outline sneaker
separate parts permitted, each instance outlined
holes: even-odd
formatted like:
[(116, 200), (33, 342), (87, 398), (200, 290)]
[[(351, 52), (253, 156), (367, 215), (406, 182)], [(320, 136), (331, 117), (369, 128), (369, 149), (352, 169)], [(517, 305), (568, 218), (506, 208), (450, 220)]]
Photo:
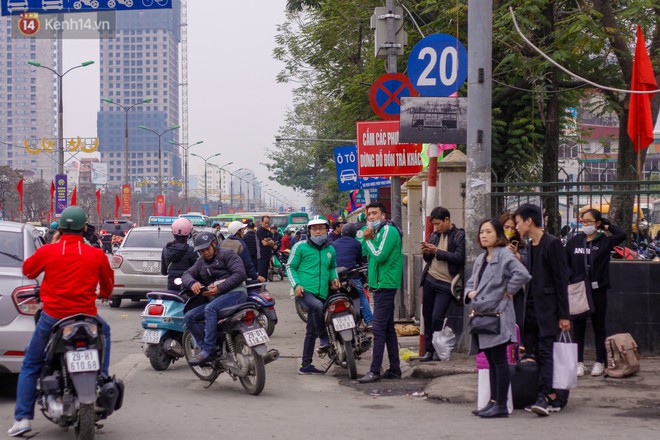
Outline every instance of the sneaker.
[(307, 366), (301, 366), (298, 371), (299, 376), (300, 375), (323, 375), (324, 373), (323, 371), (318, 369), (312, 364), (311, 364)]
[(543, 417), (549, 415), (548, 402), (544, 396), (539, 396), (535, 404), (531, 406), (531, 412)]
[(8, 435), (11, 437), (15, 437), (20, 436), (32, 430), (30, 420), (26, 419), (22, 419), (20, 420), (16, 420), (13, 425), (8, 431)]
[(563, 407), (561, 405), (558, 398), (549, 400), (548, 403), (548, 412), (559, 412), (561, 411)]
[(188, 364), (192, 366), (197, 366), (206, 364), (215, 359), (214, 355), (203, 350), (188, 361)]
[(604, 364), (599, 362), (596, 362), (593, 367), (591, 371), (591, 376), (599, 376), (604, 374)]
[(577, 376), (580, 377), (584, 376), (585, 372), (584, 362), (578, 362), (577, 367)]

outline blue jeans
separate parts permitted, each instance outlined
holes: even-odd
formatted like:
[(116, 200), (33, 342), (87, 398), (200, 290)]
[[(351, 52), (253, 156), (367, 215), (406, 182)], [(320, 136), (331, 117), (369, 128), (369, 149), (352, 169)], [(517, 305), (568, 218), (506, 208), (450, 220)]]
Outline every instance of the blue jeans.
[(247, 298), (247, 293), (243, 291), (233, 291), (221, 295), (206, 305), (197, 307), (186, 313), (184, 320), (186, 326), (202, 349), (208, 353), (214, 353), (217, 340), (217, 333), (218, 313), (222, 309), (234, 306), (245, 302)]
[[(17, 396), (14, 416), (16, 420), (25, 419), (33, 420), (34, 416), (34, 410), (37, 394), (36, 384), (45, 361), (45, 350), (50, 337), (52, 328), (59, 320), (52, 317), (42, 312), (36, 326), (30, 342), (27, 348), (19, 377), (17, 389)], [(101, 317), (97, 315), (97, 319), (101, 322), (105, 338), (105, 352), (102, 366), (104, 375), (108, 376), (109, 369), (111, 338), (110, 327)]]
[(323, 310), (324, 305), (323, 301), (311, 293), (304, 291), (302, 297), (296, 297), (295, 300), (300, 302), (305, 310), (307, 310), (308, 314), (306, 329), (306, 333), (303, 346), (302, 368), (312, 364), (312, 360), (317, 336), (320, 340), (321, 345), (328, 344), (328, 336), (324, 321)]
[(400, 372), (400, 367), (398, 341), (394, 326), (394, 316), (396, 289), (379, 289), (374, 292), (374, 309), (373, 332), (374, 337), (373, 356), (370, 371), (375, 374), (380, 374), (385, 349), (387, 347), (389, 363), (389, 369), (393, 372)]
[(364, 290), (363, 283), (358, 277), (349, 281), (353, 284), (358, 291), (360, 296), (360, 306), (361, 314), (365, 324), (370, 324), (373, 320), (373, 316), (369, 301)]

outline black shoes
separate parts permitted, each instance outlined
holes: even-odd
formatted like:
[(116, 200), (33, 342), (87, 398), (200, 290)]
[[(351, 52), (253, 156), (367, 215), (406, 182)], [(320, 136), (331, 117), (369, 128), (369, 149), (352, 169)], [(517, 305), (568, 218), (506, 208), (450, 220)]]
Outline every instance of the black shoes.
[(495, 418), (508, 417), (509, 415), (508, 410), (506, 404), (495, 403), (488, 409), (484, 408), (484, 411), (481, 411), (477, 414), (482, 418)]
[(379, 374), (374, 374), (374, 373), (370, 371), (362, 377), (358, 379), (358, 382), (364, 384), (377, 382), (381, 380), (381, 375)]
[(539, 396), (535, 404), (531, 406), (531, 412), (543, 417), (548, 416), (550, 411), (549, 410), (548, 402), (544, 396)]
[(434, 353), (429, 351), (425, 351), (427, 352), (418, 360), (421, 362), (430, 362), (434, 360)]
[(490, 400), (489, 401), (483, 408), (474, 410), (472, 412), (473, 415), (478, 416), (480, 415), (480, 413), (490, 410), (494, 405), (496, 401)]
[(387, 379), (400, 380), (402, 377), (401, 371), (393, 371), (389, 369), (388, 369), (381, 375), (382, 379)]

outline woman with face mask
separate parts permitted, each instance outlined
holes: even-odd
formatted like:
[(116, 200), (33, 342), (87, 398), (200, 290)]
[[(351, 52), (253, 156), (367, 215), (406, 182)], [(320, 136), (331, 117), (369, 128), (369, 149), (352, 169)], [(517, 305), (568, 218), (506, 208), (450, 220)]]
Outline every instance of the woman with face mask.
[[(605, 321), (607, 309), (607, 290), (610, 286), (609, 271), (610, 254), (613, 248), (621, 243), (627, 238), (624, 230), (602, 217), (601, 212), (595, 209), (588, 209), (582, 216), (581, 223), (583, 227), (583, 233), (576, 235), (569, 240), (566, 245), (569, 266), (572, 271), (568, 282), (586, 281), (587, 288), (590, 288), (593, 300), (593, 308), (591, 318), (596, 349), (596, 360), (591, 371), (591, 376), (598, 376), (604, 373), (606, 357), (605, 340), (607, 335)], [(574, 336), (578, 346), (578, 363), (577, 376), (585, 375), (584, 358), (584, 343), (587, 317), (573, 319)]]

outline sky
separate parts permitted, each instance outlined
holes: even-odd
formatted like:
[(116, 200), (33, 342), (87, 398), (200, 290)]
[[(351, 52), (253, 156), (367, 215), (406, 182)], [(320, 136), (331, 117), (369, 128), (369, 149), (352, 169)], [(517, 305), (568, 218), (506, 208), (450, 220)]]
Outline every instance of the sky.
[[(308, 205), (308, 201), (303, 194), (268, 180), (270, 173), (261, 163), (268, 162), (266, 148), (274, 148), (274, 138), (283, 124), (285, 112), (292, 106), (292, 84), (278, 84), (274, 78), (284, 66), (272, 57), (275, 44), (276, 26), (284, 22), (286, 0), (251, 0), (247, 8), (244, 2), (234, 1), (188, 0), (189, 136), (189, 143), (205, 141), (188, 151), (207, 157), (220, 151), (223, 155), (208, 162), (221, 166), (229, 162), (235, 162), (226, 169), (251, 168), (258, 179), (285, 196), (298, 208)], [(64, 126), (65, 137), (79, 136), (92, 137), (96, 135), (96, 119), (100, 104), (99, 85), (99, 63), (65, 76), (64, 91)], [(63, 66), (67, 68), (86, 60), (99, 60), (99, 40), (65, 40)], [(203, 161), (191, 156), (190, 175), (203, 174)], [(217, 10), (208, 9), (213, 4)]]

